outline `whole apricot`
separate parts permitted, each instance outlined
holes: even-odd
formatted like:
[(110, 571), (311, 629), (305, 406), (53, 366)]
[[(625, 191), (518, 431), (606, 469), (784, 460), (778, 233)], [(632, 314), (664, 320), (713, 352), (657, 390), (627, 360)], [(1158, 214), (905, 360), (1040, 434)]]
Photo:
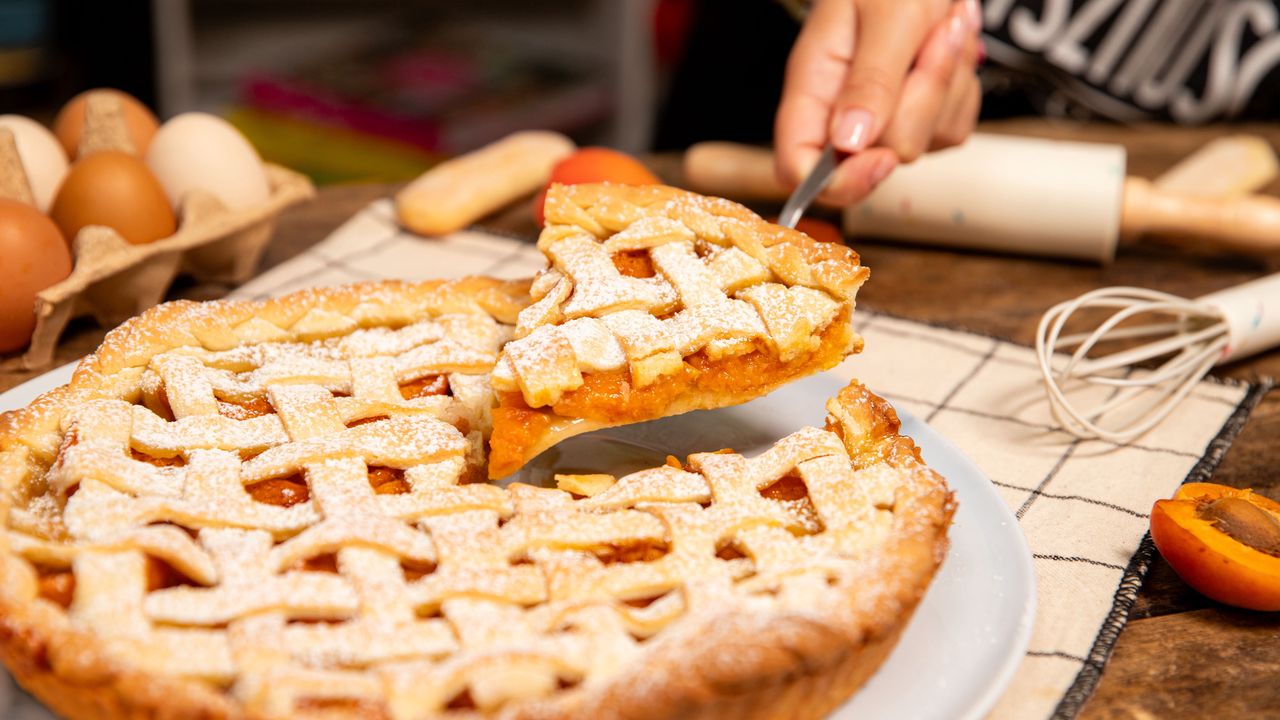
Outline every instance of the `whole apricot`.
[[(567, 184), (581, 184), (605, 182), (633, 185), (658, 184), (662, 181), (642, 163), (628, 154), (605, 147), (588, 147), (577, 150), (558, 162), (553, 168), (547, 187), (554, 183)], [(546, 187), (534, 198), (533, 211), (535, 219), (539, 225), (544, 225), (543, 206), (545, 201)]]

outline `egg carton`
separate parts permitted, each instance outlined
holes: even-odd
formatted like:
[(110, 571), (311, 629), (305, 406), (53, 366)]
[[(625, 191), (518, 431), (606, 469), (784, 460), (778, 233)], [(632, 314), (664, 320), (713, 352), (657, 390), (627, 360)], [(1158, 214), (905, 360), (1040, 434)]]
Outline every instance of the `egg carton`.
[[(253, 276), (282, 209), (315, 195), (313, 185), (305, 176), (278, 165), (264, 163), (270, 194), (267, 202), (253, 208), (230, 211), (212, 194), (194, 190), (184, 198), (178, 211), (179, 225), (174, 235), (146, 244), (132, 245), (110, 227), (85, 226), (72, 241), (74, 265), (70, 276), (38, 293), (35, 310), (37, 321), (30, 344), (24, 353), (0, 359), (0, 369), (39, 369), (51, 364), (60, 335), (73, 319), (91, 315), (102, 327), (112, 327), (162, 301), (175, 278), (184, 273), (200, 281), (238, 284)], [(11, 133), (0, 127), (0, 196), (30, 203), (30, 193)], [(87, 125), (81, 151), (91, 142), (108, 148), (113, 133), (117, 138), (123, 129), (113, 121), (101, 131)]]

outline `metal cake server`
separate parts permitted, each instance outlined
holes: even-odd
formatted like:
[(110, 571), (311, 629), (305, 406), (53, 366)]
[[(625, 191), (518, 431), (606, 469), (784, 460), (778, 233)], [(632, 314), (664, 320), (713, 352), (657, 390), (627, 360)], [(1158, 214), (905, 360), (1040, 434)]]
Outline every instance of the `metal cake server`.
[(838, 163), (836, 150), (829, 142), (824, 148), (819, 160), (804, 181), (793, 191), (780, 212), (778, 220), (779, 225), (790, 228), (795, 228), (800, 219), (816, 197), (818, 196), (831, 180), (832, 174)]

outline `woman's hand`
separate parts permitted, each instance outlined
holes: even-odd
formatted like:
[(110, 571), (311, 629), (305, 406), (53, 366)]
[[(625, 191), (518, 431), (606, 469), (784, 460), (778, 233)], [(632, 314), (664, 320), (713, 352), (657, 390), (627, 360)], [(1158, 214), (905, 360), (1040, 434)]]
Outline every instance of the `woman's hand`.
[(863, 198), (900, 163), (909, 163), (927, 151), (959, 144), (972, 132), (982, 96), (974, 69), (978, 59), (981, 22), (978, 0), (817, 0), (791, 53), (775, 127), (775, 142), (780, 180), (794, 187), (810, 172), (828, 139), (839, 150), (853, 155), (840, 163), (822, 198), (832, 203), (848, 204)]

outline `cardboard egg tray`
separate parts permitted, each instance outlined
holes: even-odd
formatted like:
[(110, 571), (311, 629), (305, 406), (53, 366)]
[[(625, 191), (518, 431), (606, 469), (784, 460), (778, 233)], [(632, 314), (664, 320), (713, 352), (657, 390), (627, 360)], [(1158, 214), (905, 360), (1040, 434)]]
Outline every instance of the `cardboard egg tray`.
[[(38, 293), (35, 310), (37, 321), (31, 342), (23, 354), (0, 358), (0, 368), (38, 369), (51, 364), (59, 337), (72, 319), (91, 315), (101, 326), (112, 327), (162, 301), (175, 278), (182, 272), (202, 281), (239, 284), (252, 276), (272, 234), (279, 213), (287, 207), (314, 195), (314, 188), (306, 176), (267, 162), (264, 166), (270, 191), (268, 202), (257, 207), (231, 212), (212, 194), (192, 191), (180, 204), (176, 234), (147, 244), (132, 245), (112, 229), (99, 226), (84, 227), (72, 241), (74, 267), (68, 278)], [(0, 196), (30, 203), (30, 193), (23, 170), (10, 133), (0, 128)], [(115, 121), (105, 123), (111, 129), (94, 132), (95, 103), (91, 100), (81, 155), (90, 142), (104, 148), (103, 138), (119, 137), (123, 127)]]

